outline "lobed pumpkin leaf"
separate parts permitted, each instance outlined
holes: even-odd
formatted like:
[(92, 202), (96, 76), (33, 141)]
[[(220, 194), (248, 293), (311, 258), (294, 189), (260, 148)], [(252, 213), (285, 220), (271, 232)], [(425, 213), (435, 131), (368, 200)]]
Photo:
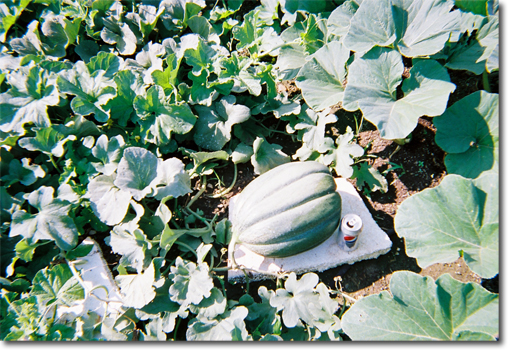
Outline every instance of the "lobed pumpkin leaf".
[(499, 272), (498, 184), (498, 174), (492, 170), (482, 173), (480, 177), (474, 180), (451, 174), (446, 176), (437, 187), (424, 190), (408, 198), (399, 206), (395, 220), (395, 228), (399, 236), (405, 238), (406, 250), (409, 255), (416, 258), (421, 267), (426, 267), (435, 263), (450, 263), (462, 255), (469, 268), (482, 277), (491, 278)]
[(38, 240), (52, 240), (56, 242), (57, 246), (63, 250), (70, 250), (77, 245), (78, 237), (78, 231), (73, 220), (69, 215), (72, 206), (69, 202), (53, 197), (54, 191), (53, 187), (42, 186), (27, 196), (29, 204), (39, 211), (35, 214), (31, 214), (23, 210), (18, 210), (13, 213), (11, 226), (9, 236), (14, 236), (21, 235), (32, 243)]
[(342, 327), (344, 332), (354, 341), (364, 340), (368, 341), (375, 340), (439, 341), (452, 340), (494, 340), (493, 336), (497, 335), (499, 330), (499, 302), (498, 295), (489, 292), (479, 285), (474, 283), (463, 283), (454, 279), (448, 274), (444, 274), (436, 281), (429, 277), (423, 277), (412, 272), (400, 271), (394, 273), (390, 281), (390, 293), (384, 292), (365, 297), (356, 302), (342, 317)]
[(382, 138), (391, 139), (400, 139), (405, 138), (415, 129), (419, 116), (437, 116), (444, 112), (448, 101), (449, 94), (455, 90), (456, 86), (450, 82), (450, 78), (446, 70), (434, 60), (414, 60), (413, 66), (409, 72), (410, 77), (405, 79), (402, 84), (402, 90), (404, 97), (398, 99), (397, 87), (401, 84), (404, 68), (401, 55), (395, 50), (377, 47), (354, 61), (349, 67), (348, 81), (344, 97), (344, 105), (357, 103), (365, 118), (376, 126), (379, 130)]
[(475, 178), (487, 170), (498, 168), (499, 158), (499, 99), (498, 94), (494, 94), (483, 91), (478, 91), (467, 96), (454, 104), (443, 114), (434, 118), (433, 122), (437, 129), (435, 141), (442, 149), (448, 153), (444, 161), (448, 172), (458, 174), (464, 177)]
[(342, 101), (344, 97), (346, 72), (345, 65), (349, 57), (349, 50), (344, 47), (342, 43), (334, 41), (327, 44), (310, 56), (305, 64), (300, 70), (296, 78), (296, 84), (301, 90), (303, 96), (306, 102), (313, 110), (320, 111), (325, 109)]

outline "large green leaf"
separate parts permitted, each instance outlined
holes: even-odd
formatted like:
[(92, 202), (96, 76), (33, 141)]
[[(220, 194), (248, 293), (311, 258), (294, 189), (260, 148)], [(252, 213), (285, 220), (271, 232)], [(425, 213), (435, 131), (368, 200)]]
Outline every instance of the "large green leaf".
[(369, 0), (363, 0), (350, 21), (350, 25), (345, 38), (344, 45), (352, 51), (357, 52), (365, 52), (375, 46), (390, 46), (396, 39), (394, 20), (392, 10), (392, 0), (375, 1)]
[(260, 175), (277, 166), (285, 163), (290, 161), (290, 157), (281, 150), (283, 148), (277, 144), (271, 144), (263, 138), (257, 137), (253, 144), (253, 154), (251, 157), (251, 162), (255, 169), (255, 173)]
[(74, 278), (72, 272), (66, 264), (60, 264), (50, 268), (52, 269), (45, 268), (36, 273), (33, 280), (31, 294), (37, 296), (40, 301), (46, 304), (50, 302), (55, 302), (60, 305), (64, 305), (69, 306), (73, 305), (76, 301), (84, 298), (84, 289), (76, 278)]
[(394, 44), (405, 57), (420, 57), (434, 54), (442, 50), (452, 31), (459, 31), (460, 11), (451, 11), (454, 4), (452, 0), (386, 0), (380, 1), (364, 0), (352, 18), (344, 43), (351, 51), (360, 52), (365, 52), (376, 46), (386, 47)]
[(452, 11), (454, 4), (453, 0), (392, 0), (394, 20), (398, 40), (396, 44), (402, 55), (408, 57), (417, 57), (431, 55), (441, 51), (453, 31), (459, 31), (461, 14), (459, 11)]
[(110, 44), (115, 45), (121, 55), (131, 55), (135, 53), (137, 41), (137, 37), (136, 36), (127, 23), (122, 22), (118, 22), (114, 16), (110, 16), (103, 19), (103, 26), (101, 33), (101, 37), (106, 43)]
[(455, 261), (461, 254), (472, 271), (483, 277), (489, 278), (495, 276), (499, 270), (499, 229), (498, 214), (499, 210), (498, 197), (498, 174), (493, 171), (487, 171), (476, 180), (468, 179), (458, 175), (447, 175), (437, 187), (425, 190), (410, 197), (400, 204), (395, 219), (395, 228), (399, 236), (405, 237), (407, 255), (415, 257), (422, 268), (435, 263), (446, 263)]
[(208, 319), (199, 317), (191, 320), (186, 333), (186, 339), (189, 341), (237, 341), (246, 340), (248, 336), (244, 320), (248, 313), (248, 308), (241, 306), (236, 307), (227, 311), (223, 314), (218, 316), (214, 319)]
[(153, 285), (155, 281), (155, 268), (153, 263), (141, 274), (117, 275), (115, 280), (120, 289), (124, 306), (139, 309), (143, 307), (154, 299), (156, 295), (155, 289)]
[(0, 130), (4, 132), (16, 131), (19, 134), (24, 134), (23, 125), (27, 123), (33, 123), (37, 126), (42, 127), (46, 127), (51, 125), (47, 110), (47, 106), (55, 106), (60, 102), (59, 93), (55, 87), (55, 81), (50, 80), (46, 72), (38, 66), (33, 66), (29, 69), (22, 66), (18, 72), (14, 72), (7, 76), (7, 82), (12, 86), (7, 92), (0, 94)]
[(443, 114), (432, 119), (438, 131), (435, 136), (435, 141), (447, 154), (444, 160), (448, 173), (454, 173), (474, 179), (484, 171), (498, 167), (499, 159), (499, 96), (485, 91), (478, 91), (467, 96), (454, 104)]
[(87, 187), (88, 192), (87, 196), (89, 197), (91, 203), (91, 207), (95, 215), (104, 223), (110, 226), (120, 223), (124, 218), (128, 210), (132, 196), (128, 190), (122, 190), (114, 185), (116, 177), (115, 173), (111, 175), (100, 175), (90, 181)]
[(327, 288), (323, 283), (319, 283), (319, 277), (314, 273), (310, 273), (304, 274), (298, 281), (295, 273), (291, 273), (285, 282), (284, 287), (276, 290), (276, 294), (270, 297), (269, 303), (279, 311), (282, 311), (282, 317), (284, 325), (289, 328), (295, 327), (302, 321), (317, 328), (321, 331), (327, 331), (336, 321), (331, 317), (338, 308), (337, 302), (330, 298)]
[[(458, 70), (467, 70), (479, 75), (483, 73), (485, 69), (490, 72), (498, 68), (498, 61), (495, 56), (499, 43), (499, 21), (498, 16), (490, 16), (485, 18), (487, 22), (479, 28), (476, 34), (472, 36), (467, 43), (458, 45), (450, 55), (445, 65), (447, 68)], [(493, 61), (497, 60), (496, 65)]]
[(118, 166), (118, 172), (114, 184), (117, 187), (122, 190), (130, 193), (136, 200), (140, 200), (152, 192), (152, 182), (157, 178), (158, 164), (158, 159), (151, 151), (138, 147), (129, 147), (124, 150), (123, 155)]
[(54, 189), (51, 187), (42, 186), (38, 190), (34, 191), (27, 196), (28, 201), (31, 206), (35, 208), (38, 212), (34, 214), (29, 213), (24, 210), (18, 210), (13, 214), (9, 236), (21, 235), (32, 243), (38, 240), (54, 240), (59, 248), (63, 250), (71, 250), (77, 243), (79, 234), (72, 217), (68, 214), (71, 209), (71, 205), (69, 202), (53, 197)]
[(246, 105), (236, 104), (236, 96), (229, 95), (222, 98), (219, 102), (215, 102), (212, 107), (198, 106), (195, 108), (198, 113), (198, 119), (195, 128), (194, 140), (198, 146), (213, 151), (222, 149), (225, 144), (231, 139), (231, 130), (233, 125), (244, 122), (252, 116), (250, 110)]
[(403, 98), (397, 99), (397, 88), (401, 83), (404, 68), (401, 55), (397, 51), (385, 48), (376, 47), (361, 57), (356, 59), (349, 67), (348, 81), (344, 97), (344, 105), (357, 103), (365, 118), (374, 124), (379, 130), (382, 138), (391, 139), (399, 139), (407, 137), (414, 129), (420, 116), (437, 116), (445, 111), (449, 95), (456, 87), (450, 80), (448, 73), (436, 60), (413, 60), (413, 66), (409, 72), (410, 76), (403, 81), (401, 87), (404, 94)]
[(116, 84), (117, 90), (116, 96), (108, 101), (105, 108), (109, 109), (111, 118), (116, 119), (118, 123), (124, 126), (130, 118), (136, 121), (136, 115), (134, 107), (134, 100), (137, 95), (144, 95), (144, 87), (142, 75), (136, 75), (131, 71), (128, 70), (118, 71), (114, 78)]
[(296, 84), (301, 89), (304, 99), (311, 108), (317, 111), (323, 110), (342, 101), (344, 96), (344, 82), (346, 75), (345, 63), (349, 57), (349, 51), (339, 42), (330, 42), (313, 54), (299, 72), (296, 78)]
[(52, 155), (58, 157), (62, 157), (65, 151), (64, 146), (68, 141), (72, 141), (76, 139), (76, 136), (69, 134), (71, 135), (66, 136), (58, 131), (54, 126), (47, 127), (32, 127), (36, 134), (35, 137), (27, 137), (21, 138), (18, 142), (21, 147), (30, 151), (40, 151), (48, 155)]
[(144, 127), (145, 139), (149, 142), (159, 145), (163, 145), (170, 142), (172, 133), (184, 134), (190, 131), (196, 121), (196, 117), (192, 112), (188, 104), (172, 104), (168, 102), (162, 87), (153, 85), (149, 88), (145, 96), (138, 95), (134, 101), (134, 105), (137, 115), (142, 119), (138, 122)]
[(95, 119), (100, 122), (106, 122), (109, 118), (109, 112), (105, 106), (108, 101), (116, 96), (116, 85), (114, 81), (106, 75), (106, 71), (102, 70), (97, 70), (92, 73), (83, 61), (77, 61), (72, 69), (65, 71), (58, 76), (57, 83), (59, 90), (63, 93), (68, 93), (75, 96), (71, 102), (71, 107), (74, 113), (78, 115), (85, 116), (90, 114), (94, 114)]
[(210, 297), (213, 286), (213, 281), (209, 274), (208, 264), (204, 263), (197, 264), (181, 258), (180, 256), (176, 258), (175, 265), (171, 267), (170, 277), (173, 282), (169, 289), (169, 292), (171, 300), (185, 306), (191, 303), (197, 305), (205, 298)]
[(390, 281), (390, 289), (391, 295), (387, 292), (383, 292), (360, 299), (342, 316), (342, 323), (343, 331), (353, 340), (410, 340), (493, 340), (499, 331), (499, 299), (497, 294), (492, 294), (476, 283), (462, 283), (452, 278), (449, 274), (445, 274), (435, 281), (429, 277), (423, 277), (415, 273), (404, 271), (395, 272)]

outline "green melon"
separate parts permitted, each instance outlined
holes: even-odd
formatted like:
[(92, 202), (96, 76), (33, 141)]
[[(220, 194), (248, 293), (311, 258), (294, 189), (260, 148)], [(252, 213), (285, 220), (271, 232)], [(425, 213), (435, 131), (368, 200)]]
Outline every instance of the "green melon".
[(285, 257), (292, 256), (316, 247), (330, 237), (339, 226), (341, 217), (341, 197), (337, 191), (335, 182), (327, 167), (315, 161), (293, 162), (278, 166), (255, 179), (241, 192), (230, 210), (231, 214), (233, 239), (237, 243), (242, 244), (250, 250), (267, 257)]

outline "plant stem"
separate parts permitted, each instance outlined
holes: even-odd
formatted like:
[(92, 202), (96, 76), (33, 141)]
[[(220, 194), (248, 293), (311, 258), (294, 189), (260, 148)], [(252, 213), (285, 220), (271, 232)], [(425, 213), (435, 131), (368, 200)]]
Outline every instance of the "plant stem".
[(192, 248), (192, 247), (185, 243), (179, 241), (175, 241), (175, 244), (180, 245), (185, 247), (194, 253), (198, 259), (198, 255), (195, 249)]
[(490, 93), (491, 93), (491, 90), (489, 82), (489, 75), (485, 68), (485, 70), (482, 75), (482, 81), (484, 90), (485, 90)]
[(52, 154), (49, 154), (49, 157), (52, 164), (56, 170), (59, 174), (61, 173), (60, 169), (57, 164)]
[(229, 271), (231, 268), (227, 266), (226, 267), (212, 268), (211, 270), (215, 272), (218, 272)]
[(196, 194), (189, 202), (186, 207), (189, 208), (190, 208), (193, 203), (205, 192), (207, 184), (205, 175), (203, 175), (202, 178), (201, 182), (201, 186), (199, 190)]
[(176, 323), (173, 336), (173, 340), (176, 341), (178, 329), (178, 327), (181, 321), (181, 317), (178, 317), (178, 319)]
[(224, 190), (217, 194), (210, 196), (212, 198), (219, 198), (225, 195), (230, 192), (233, 188), (236, 182), (237, 178), (237, 164), (234, 164), (234, 175), (233, 180), (229, 187), (224, 189)]

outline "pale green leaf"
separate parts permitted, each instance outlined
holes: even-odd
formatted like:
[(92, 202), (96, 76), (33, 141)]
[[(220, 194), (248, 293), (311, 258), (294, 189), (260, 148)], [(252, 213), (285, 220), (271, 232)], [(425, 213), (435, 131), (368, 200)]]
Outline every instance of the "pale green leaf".
[(118, 167), (117, 174), (114, 185), (123, 191), (129, 192), (133, 196), (135, 200), (140, 200), (152, 192), (152, 183), (157, 176), (158, 164), (158, 159), (151, 151), (138, 147), (128, 147), (123, 152), (123, 156), (120, 161)]
[(73, 275), (67, 264), (58, 264), (49, 269), (50, 268), (45, 268), (36, 273), (32, 282), (31, 294), (37, 296), (39, 300), (45, 304), (56, 301), (58, 305), (72, 306), (76, 301), (84, 298), (84, 289)]
[(336, 142), (337, 147), (334, 151), (335, 157), (333, 166), (337, 174), (341, 177), (347, 178), (351, 178), (353, 174), (354, 157), (361, 157), (364, 153), (364, 149), (359, 145), (353, 142), (354, 134), (351, 129), (343, 135), (338, 136)]
[(143, 307), (154, 299), (156, 294), (153, 284), (155, 280), (155, 270), (154, 265), (150, 265), (142, 274), (138, 274), (120, 275), (116, 276), (115, 280), (120, 289), (124, 306), (139, 309)]
[(255, 169), (255, 173), (260, 175), (277, 166), (285, 163), (290, 161), (290, 157), (283, 152), (281, 146), (277, 144), (271, 144), (261, 137), (257, 137), (253, 144), (253, 154), (251, 157), (251, 162)]
[(9, 236), (21, 235), (32, 243), (38, 240), (52, 240), (56, 242), (57, 246), (63, 250), (71, 250), (77, 243), (79, 233), (72, 218), (68, 215), (72, 205), (69, 202), (53, 198), (54, 189), (50, 187), (42, 186), (28, 195), (28, 203), (39, 211), (33, 215), (23, 210), (18, 210), (13, 214)]
[(186, 339), (189, 341), (242, 341), (247, 340), (248, 336), (244, 320), (248, 312), (247, 308), (242, 306), (237, 306), (212, 320), (208, 319), (195, 318), (190, 321), (186, 334)]
[(91, 73), (89, 69), (83, 61), (77, 61), (72, 69), (62, 72), (57, 79), (57, 83), (58, 87), (61, 92), (76, 95), (71, 102), (71, 107), (75, 114), (83, 116), (94, 114), (95, 119), (100, 122), (106, 122), (109, 118), (109, 113), (105, 108), (106, 103), (112, 98), (116, 97), (116, 84), (112, 79), (105, 75), (106, 71), (100, 69)]
[(119, 53), (124, 56), (134, 54), (136, 49), (137, 38), (127, 23), (119, 22), (112, 16), (103, 19), (104, 26), (101, 32), (101, 37), (106, 43), (115, 45)]
[(476, 180), (468, 179), (458, 175), (447, 175), (437, 187), (425, 190), (410, 197), (400, 204), (395, 220), (395, 228), (399, 236), (405, 238), (406, 248), (408, 255), (416, 258), (421, 267), (426, 267), (435, 263), (448, 263), (456, 260), (463, 252), (463, 258), (471, 270), (483, 277), (490, 278), (496, 275), (499, 270), (499, 245), (498, 200), (498, 174), (493, 171), (486, 171)]
[(168, 104), (163, 88), (159, 86), (151, 86), (146, 93), (146, 96), (138, 95), (134, 101), (134, 106), (137, 114), (141, 119), (139, 122), (145, 130), (145, 139), (149, 142), (159, 145), (163, 145), (169, 143), (171, 138), (171, 133), (184, 134), (191, 130), (196, 121), (196, 117), (192, 112), (188, 104)]
[(452, 11), (454, 4), (452, 0), (392, 0), (394, 19), (398, 40), (396, 44), (402, 55), (408, 57), (418, 57), (432, 55), (442, 50), (451, 33), (460, 29), (460, 23), (461, 15), (460, 11)]
[(47, 110), (48, 106), (55, 106), (60, 102), (59, 93), (55, 87), (55, 81), (50, 80), (46, 71), (37, 66), (33, 66), (29, 68), (22, 67), (18, 71), (10, 73), (7, 77), (7, 82), (12, 86), (7, 92), (0, 94), (0, 131), (7, 132), (13, 131), (23, 135), (24, 133), (23, 124), (32, 123), (39, 127), (47, 127), (51, 125)]
[(249, 145), (243, 143), (239, 143), (231, 155), (234, 164), (245, 163), (251, 160), (251, 156), (253, 155), (253, 147)]
[(97, 171), (105, 175), (109, 176), (113, 174), (116, 170), (119, 162), (122, 156), (123, 148), (125, 144), (123, 137), (120, 135), (115, 136), (109, 139), (106, 134), (102, 134), (97, 140), (95, 145), (92, 149), (92, 153), (94, 157), (100, 160), (100, 162), (91, 162)]
[(113, 252), (122, 256), (119, 263), (124, 266), (128, 266), (134, 269), (139, 273), (143, 272), (143, 268), (149, 265), (151, 258), (145, 254), (150, 245), (145, 235), (139, 230), (135, 230), (133, 234), (117, 225), (111, 232), (108, 242)]
[(191, 303), (197, 305), (205, 298), (210, 297), (213, 286), (213, 281), (209, 274), (208, 264), (204, 263), (198, 264), (185, 260), (180, 257), (176, 258), (175, 265), (171, 267), (170, 277), (173, 282), (169, 289), (169, 292), (171, 300), (185, 306)]
[(475, 339), (476, 335), (488, 339), (490, 335), (497, 335), (499, 331), (499, 302), (498, 295), (488, 292), (480, 285), (473, 283), (462, 283), (452, 278), (449, 274), (445, 274), (435, 281), (429, 277), (423, 277), (415, 273), (404, 271), (395, 272), (390, 281), (390, 294), (386, 292), (365, 297), (357, 301), (342, 317), (342, 324), (343, 330), (353, 341), (366, 340), (390, 340), (394, 341), (403, 340), (414, 341), (423, 340), (438, 341), (450, 340)]
[(377, 2), (370, 0), (363, 0), (350, 22), (350, 26), (343, 44), (352, 51), (358, 52), (365, 52), (376, 46), (387, 47), (394, 44), (405, 57), (418, 57), (432, 55), (442, 50), (451, 33), (460, 29), (460, 11), (452, 11), (453, 2), (445, 0), (386, 0)]
[(444, 112), (448, 101), (449, 94), (454, 91), (456, 86), (450, 82), (450, 78), (445, 68), (433, 60), (414, 60), (413, 66), (409, 72), (410, 77), (404, 80), (401, 88), (405, 96), (397, 100), (397, 88), (401, 82), (404, 69), (401, 56), (397, 51), (389, 49), (377, 47), (354, 61), (349, 67), (348, 81), (344, 97), (344, 104), (357, 102), (365, 118), (376, 126), (379, 130), (382, 138), (391, 139), (398, 139), (405, 138), (415, 129), (419, 116), (437, 116)]
[(123, 59), (113, 53), (109, 53), (104, 51), (96, 52), (96, 55), (90, 59), (86, 66), (91, 74), (95, 73), (95, 72), (100, 70), (104, 71), (105, 77), (111, 78), (118, 74), (123, 64)]
[(396, 38), (395, 28), (392, 7), (392, 0), (372, 1), (374, 0), (363, 0), (350, 21), (350, 25), (345, 37), (344, 46), (350, 50), (358, 53), (367, 51), (376, 46), (388, 46), (395, 42)]
[(194, 138), (197, 145), (208, 150), (220, 150), (231, 138), (231, 130), (233, 125), (244, 122), (252, 116), (250, 110), (246, 105), (236, 104), (236, 98), (232, 94), (224, 97), (219, 101), (214, 103), (212, 107), (197, 106), (195, 109), (198, 113), (198, 119), (196, 123)]
[(219, 289), (215, 287), (211, 288), (211, 293), (208, 298), (204, 298), (199, 304), (195, 305), (190, 305), (189, 310), (201, 318), (210, 319), (214, 319), (225, 312), (227, 305), (227, 300)]
[(52, 126), (40, 128), (36, 127), (32, 128), (36, 133), (36, 137), (27, 137), (21, 138), (18, 142), (21, 147), (30, 151), (40, 151), (46, 154), (60, 157), (64, 155), (64, 146), (66, 142), (75, 140), (77, 136), (71, 135), (66, 136), (59, 132)]
[(330, 42), (317, 51), (316, 53), (309, 57), (306, 63), (299, 72), (296, 78), (296, 84), (301, 90), (303, 96), (308, 105), (314, 110), (318, 111), (323, 110), (342, 101), (344, 96), (346, 73), (345, 65), (349, 55), (349, 51), (339, 42)]
[(328, 20), (328, 28), (330, 33), (338, 37), (338, 39), (344, 42), (345, 37), (348, 32), (350, 24), (351, 19), (358, 9), (359, 7), (358, 3), (353, 0), (345, 1), (332, 12), (330, 14)]
[(162, 200), (163, 198), (171, 196), (177, 198), (192, 192), (191, 185), (191, 181), (189, 176), (185, 171), (185, 166), (182, 161), (176, 158), (170, 158), (158, 163), (157, 177), (154, 183), (156, 193), (155, 198), (158, 200)]
[(291, 273), (285, 282), (285, 288), (280, 288), (276, 290), (276, 294), (270, 297), (269, 302), (271, 306), (276, 308), (282, 312), (282, 317), (284, 325), (289, 328), (296, 327), (302, 320), (309, 325), (315, 326), (322, 331), (326, 331), (334, 322), (331, 317), (339, 307), (336, 301), (330, 298), (327, 288), (323, 283), (319, 283), (319, 277), (314, 273), (310, 273), (304, 274), (298, 281), (295, 273)]
[(297, 117), (298, 121), (294, 126), (295, 129), (300, 131), (299, 135), (304, 143), (309, 149), (322, 151), (320, 150), (324, 144), (324, 140), (326, 125), (330, 123), (334, 123), (339, 119), (333, 114), (329, 114), (330, 110), (326, 109), (319, 113), (312, 110), (303, 105), (301, 113)]
[(90, 181), (87, 188), (92, 210), (97, 217), (104, 223), (110, 226), (116, 225), (124, 219), (129, 207), (132, 196), (128, 191), (122, 190), (115, 186), (114, 183), (116, 177), (115, 173), (111, 175), (99, 175)]

